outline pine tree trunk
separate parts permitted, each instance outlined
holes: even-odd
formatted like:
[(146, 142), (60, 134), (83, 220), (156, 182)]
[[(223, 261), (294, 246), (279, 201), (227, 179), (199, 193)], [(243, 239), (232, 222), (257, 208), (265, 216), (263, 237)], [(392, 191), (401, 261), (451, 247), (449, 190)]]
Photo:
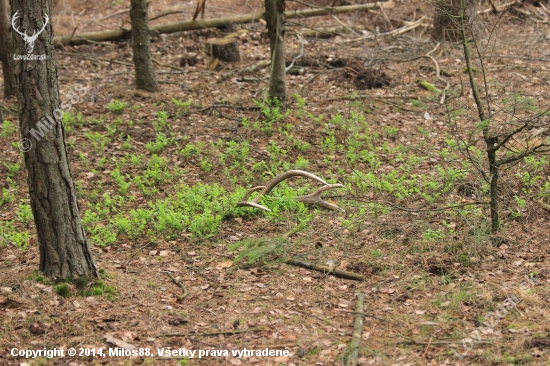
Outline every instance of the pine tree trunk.
[(150, 41), (149, 31), (148, 8), (147, 0), (131, 0), (130, 12), (132, 32), (132, 40), (133, 58), (135, 67), (136, 83), (137, 89), (154, 92), (159, 90), (158, 83), (152, 61)]
[(478, 31), (480, 27), (479, 20), (477, 14), (477, 0), (435, 0), (435, 10), (433, 35), (435, 39), (443, 41), (451, 41), (453, 42), (460, 41), (462, 37), (460, 32), (461, 22), (460, 17), (463, 16), (465, 17), (466, 30), (467, 34)]
[(2, 46), (0, 49), (0, 59), (2, 66), (4, 81), (4, 98), (8, 98), (16, 95), (17, 91), (16, 79), (15, 79), (12, 41), (10, 35), (10, 14), (8, 0), (0, 0), (0, 45)]
[(286, 98), (285, 46), (284, 42), (285, 28), (284, 30), (285, 20), (285, 0), (265, 0), (265, 18), (267, 25), (270, 42), (271, 68), (268, 93), (268, 97), (273, 100), (274, 99), (284, 103)]
[[(35, 30), (40, 30), (45, 23), (45, 14), (51, 19), (36, 40), (31, 55), (45, 55), (46, 60), (16, 60), (15, 65), (15, 73), (18, 86), (19, 118), (22, 137), (26, 143), (24, 156), (32, 210), (37, 230), (40, 253), (40, 270), (47, 276), (56, 280), (71, 279), (91, 279), (97, 277), (96, 268), (80, 218), (76, 192), (70, 169), (65, 139), (65, 133), (61, 118), (62, 107), (60, 103), (51, 18), (51, 0), (12, 0), (12, 9), (19, 12), (18, 24), (20, 31), (30, 34)], [(19, 55), (27, 55), (28, 51), (22, 37), (13, 31), (14, 52)]]

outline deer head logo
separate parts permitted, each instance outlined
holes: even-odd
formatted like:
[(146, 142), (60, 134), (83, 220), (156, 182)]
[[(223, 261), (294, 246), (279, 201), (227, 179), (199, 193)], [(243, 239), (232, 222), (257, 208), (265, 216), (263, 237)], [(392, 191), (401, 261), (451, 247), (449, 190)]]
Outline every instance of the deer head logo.
[(15, 11), (17, 12), (13, 15), (12, 22), (12, 26), (15, 31), (20, 35), (21, 35), (25, 43), (25, 46), (28, 54), (32, 53), (34, 48), (35, 42), (38, 37), (42, 32), (48, 24), (49, 18), (47, 15), (48, 14), (44, 15), (44, 24), (41, 30), (37, 32), (36, 29), (34, 32), (32, 36), (28, 36), (25, 30), (25, 33), (22, 33), (15, 24), (16, 20), (18, 17), (18, 11)]

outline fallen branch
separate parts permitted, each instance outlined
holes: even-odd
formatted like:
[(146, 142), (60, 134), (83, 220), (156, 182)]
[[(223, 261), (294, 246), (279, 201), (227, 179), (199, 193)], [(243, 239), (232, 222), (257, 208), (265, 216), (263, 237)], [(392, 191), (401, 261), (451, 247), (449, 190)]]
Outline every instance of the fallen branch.
[[(203, 19), (192, 21), (183, 21), (179, 22), (155, 25), (150, 27), (151, 31), (164, 34), (193, 30), (198, 30), (208, 28), (213, 28), (233, 24), (252, 23), (264, 18), (264, 12), (257, 12), (248, 14), (221, 18)], [(118, 28), (118, 29), (96, 32), (91, 32), (74, 35), (63, 36), (54, 38), (54, 42), (56, 46), (78, 45), (91, 41), (101, 42), (102, 41), (114, 41), (123, 38), (129, 34), (131, 29)], [(356, 11), (364, 11), (379, 8), (379, 3), (371, 3), (367, 4), (353, 5), (319, 9), (296, 11), (289, 11), (284, 14), (287, 20), (351, 12)], [(391, 0), (380, 4), (384, 9), (393, 8), (394, 2)]]
[(289, 259), (284, 263), (291, 265), (317, 271), (327, 274), (333, 275), (337, 277), (354, 280), (360, 281), (364, 281), (364, 276), (355, 273), (337, 269), (326, 266), (318, 265), (314, 264), (293, 259)]
[(347, 358), (346, 366), (354, 366), (358, 364), (359, 342), (361, 341), (361, 337), (363, 328), (363, 322), (364, 318), (362, 314), (364, 310), (364, 299), (365, 295), (362, 293), (358, 293), (356, 301), (356, 311), (354, 328), (351, 341), (349, 347), (350, 352)]
[(171, 279), (173, 283), (180, 287), (182, 289), (183, 293), (179, 298), (179, 300), (180, 302), (184, 300), (188, 295), (188, 293), (184, 285), (180, 282), (175, 279), (169, 272), (165, 272), (167, 276)]

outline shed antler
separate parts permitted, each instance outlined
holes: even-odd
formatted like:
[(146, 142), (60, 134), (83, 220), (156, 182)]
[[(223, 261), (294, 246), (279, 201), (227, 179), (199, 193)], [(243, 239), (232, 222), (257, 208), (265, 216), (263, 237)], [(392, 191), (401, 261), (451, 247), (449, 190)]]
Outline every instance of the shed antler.
[[(315, 180), (325, 185), (318, 189), (313, 193), (309, 195), (295, 197), (296, 200), (309, 204), (315, 204), (322, 207), (333, 210), (342, 210), (341, 208), (322, 199), (321, 194), (328, 189), (337, 188), (343, 188), (343, 184), (330, 184), (319, 177), (306, 171), (298, 170), (291, 170), (273, 178), (267, 182), (265, 186), (259, 186), (249, 189), (246, 193), (242, 201), (238, 202), (236, 206), (248, 206), (264, 210), (270, 212), (271, 210), (264, 206), (258, 203), (261, 197), (269, 193), (276, 185), (285, 180), (296, 176), (314, 179)], [(252, 193), (261, 190), (257, 197), (251, 201), (247, 201)]]

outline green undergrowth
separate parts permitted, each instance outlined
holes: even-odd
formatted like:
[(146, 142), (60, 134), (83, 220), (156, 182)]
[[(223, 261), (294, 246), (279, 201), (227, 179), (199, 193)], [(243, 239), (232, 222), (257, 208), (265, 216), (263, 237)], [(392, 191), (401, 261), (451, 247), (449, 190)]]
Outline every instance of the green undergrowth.
[[(306, 100), (296, 94), (286, 110), (279, 105), (254, 102), (260, 113), (242, 118), (238, 133), (232, 138), (205, 141), (177, 133), (176, 125), (194, 109), (203, 108), (177, 99), (153, 106), (158, 109), (148, 121), (138, 118), (141, 106), (115, 100), (106, 105), (106, 114), (90, 117), (77, 112), (63, 113), (63, 120), (68, 134), (69, 150), (77, 164), (76, 189), (82, 206), (81, 217), (92, 244), (103, 246), (126, 240), (175, 240), (185, 236), (197, 241), (214, 241), (225, 219), (237, 217), (253, 220), (260, 216), (274, 223), (322, 219), (326, 211), (296, 201), (293, 197), (313, 192), (320, 184), (298, 177), (281, 183), (268, 195), (261, 198), (260, 204), (270, 208), (271, 212), (236, 206), (248, 188), (263, 184), (276, 175), (291, 169), (303, 169), (318, 175), (330, 183), (342, 183), (346, 188), (326, 192), (324, 196), (335, 196), (335, 202), (347, 211), (336, 218), (344, 229), (359, 230), (361, 221), (391, 215), (396, 206), (405, 207), (438, 208), (462, 204), (464, 199), (486, 201), (489, 187), (460, 152), (461, 145), (449, 133), (438, 146), (423, 142), (435, 133), (428, 123), (417, 126), (416, 131), (422, 138), (410, 145), (407, 135), (394, 125), (376, 126), (372, 116), (373, 110), (358, 102), (352, 102), (348, 111), (320, 112), (308, 105)], [(510, 210), (512, 219), (523, 218), (527, 204), (535, 200), (550, 204), (550, 184), (546, 178), (548, 158), (532, 156), (523, 160), (508, 173), (519, 187), (513, 197), (508, 197), (503, 207)], [(23, 162), (6, 162), (7, 182), (0, 195), (0, 207), (11, 205), (16, 211), (15, 217), (0, 221), (0, 247), (11, 243), (25, 250), (31, 238), (32, 212), (26, 200), (17, 202), (19, 188), (16, 184)], [(481, 236), (484, 231), (479, 227), (487, 213), (487, 207), (472, 205), (447, 211), (446, 219), (422, 229), (418, 238), (429, 241), (442, 241), (457, 235), (456, 230), (448, 227), (467, 220), (470, 234)], [(10, 122), (4, 122), (0, 138), (14, 139), (14, 128)], [(430, 101), (410, 100), (410, 104), (421, 113), (431, 108)], [(484, 150), (470, 147), (471, 158), (483, 161)], [(151, 131), (145, 140), (133, 130), (134, 126)], [(462, 118), (463, 110), (450, 111), (452, 118)], [(310, 132), (304, 135), (303, 123)]]
[(116, 295), (116, 291), (114, 287), (107, 284), (102, 280), (96, 281), (85, 290), (80, 293), (81, 296), (102, 296), (110, 300), (114, 300)]

